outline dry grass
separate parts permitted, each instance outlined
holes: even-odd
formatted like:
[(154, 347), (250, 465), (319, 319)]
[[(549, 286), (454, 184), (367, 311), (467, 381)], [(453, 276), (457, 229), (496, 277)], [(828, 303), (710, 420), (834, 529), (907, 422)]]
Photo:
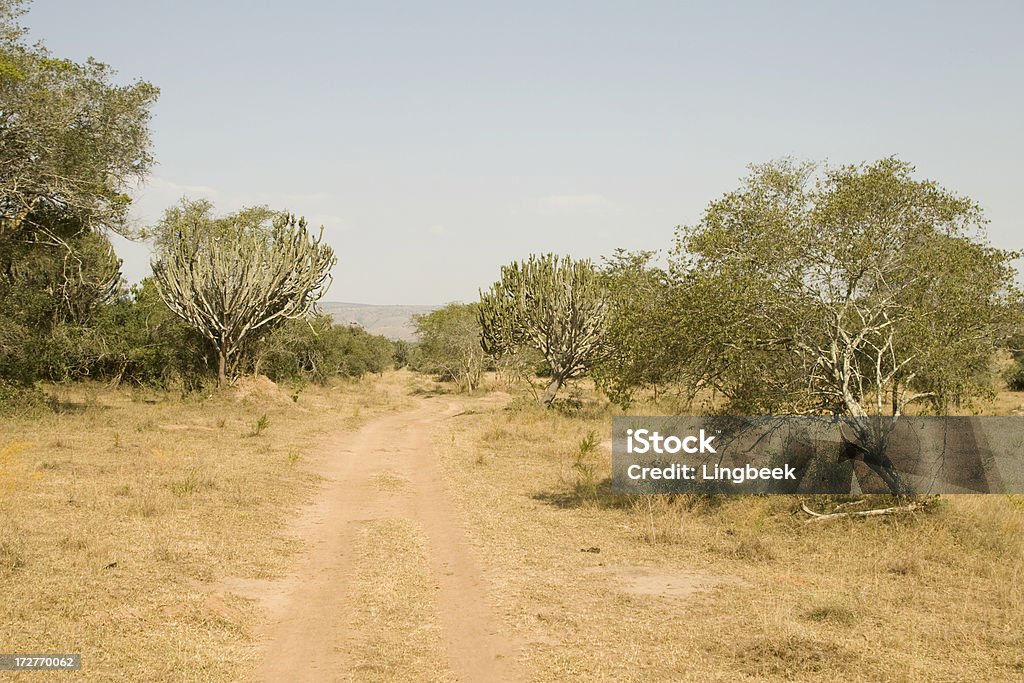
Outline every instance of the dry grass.
[[(528, 398), (498, 394), (466, 399), (461, 414), (438, 425), (435, 442), (492, 589), (490, 601), (524, 645), (522, 666), (534, 680), (717, 681), (939, 681), (1024, 680), (1024, 496), (947, 496), (929, 513), (804, 525), (793, 515), (798, 501), (788, 497), (616, 498), (608, 492), (610, 411), (584, 392), (577, 403), (559, 412), (540, 409)], [(398, 372), (367, 382), (306, 391), (297, 398), (256, 383), (230, 395), (188, 399), (84, 385), (54, 389), (53, 407), (0, 421), (0, 641), (8, 652), (82, 652), (84, 680), (232, 681), (252, 668), (255, 606), (217, 587), (227, 577), (260, 578), (280, 575), (296, 548), (281, 532), (296, 507), (315, 492), (320, 440), (337, 431), (439, 391), (429, 380)], [(425, 670), (447, 680), (424, 536), (412, 522), (396, 519), (368, 523), (357, 547), (352, 655), (358, 680), (414, 680)], [(398, 476), (380, 475), (373, 485), (400, 494), (409, 484)], [(1019, 396), (1002, 396), (997, 406), (1020, 405)], [(58, 673), (35, 672), (32, 680), (58, 679)]]
[[(546, 411), (521, 399), (449, 422), (435, 435), (453, 488), (470, 524), (473, 539), (486, 563), (506, 621), (528, 641), (524, 662), (536, 680), (771, 681), (941, 681), (1024, 680), (1024, 496), (946, 496), (936, 510), (924, 514), (804, 525), (795, 517), (795, 497), (680, 498), (648, 497), (626, 500), (609, 495), (610, 451), (601, 447), (595, 465), (583, 445), (594, 430), (602, 442), (610, 438), (610, 413), (600, 404), (585, 401), (568, 412)], [(640, 585), (636, 577), (651, 575), (657, 580)], [(1002, 397), (1003, 405), (1020, 400)]]
[(430, 681), (455, 681), (445, 662), (439, 628), (434, 614), (433, 593), (434, 586), (421, 531), (409, 519), (397, 518), (370, 523), (361, 533), (357, 548), (357, 575), (352, 592), (357, 596), (351, 633), (357, 634), (351, 648), (352, 680), (397, 682), (423, 680), (423, 672), (431, 672)]
[[(216, 592), (215, 582), (229, 576), (254, 578), (276, 576), (286, 567), (295, 544), (281, 535), (285, 520), (316, 489), (317, 479), (305, 465), (324, 435), (403, 405), (388, 382), (368, 381), (307, 390), (295, 399), (270, 385), (239, 388), (217, 396), (180, 398), (158, 393), (84, 385), (51, 387), (51, 406), (0, 420), (0, 580), (5, 598), (0, 604), (0, 642), (5, 652), (81, 652), (84, 680), (235, 681), (250, 667), (253, 653), (250, 631), (256, 617), (254, 606), (235, 596)], [(33, 672), (33, 680), (57, 679), (58, 673)]]

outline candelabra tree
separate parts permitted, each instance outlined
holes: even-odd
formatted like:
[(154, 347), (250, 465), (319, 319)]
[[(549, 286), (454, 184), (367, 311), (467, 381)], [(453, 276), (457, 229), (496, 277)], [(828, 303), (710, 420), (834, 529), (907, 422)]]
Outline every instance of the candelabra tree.
[(170, 309), (209, 340), (216, 352), (219, 384), (223, 385), (233, 372), (240, 354), (247, 345), (286, 320), (300, 318), (310, 313), (330, 282), (330, 270), (336, 261), (333, 250), (322, 242), (323, 228), (315, 235), (309, 231), (305, 219), (259, 207), (249, 208), (222, 218), (212, 218), (212, 203), (199, 201), (184, 203), (167, 211), (157, 230), (157, 254), (152, 266), (161, 297)]
[(550, 406), (565, 381), (584, 375), (606, 352), (606, 326), (608, 307), (599, 275), (589, 261), (561, 258), (553, 254), (540, 255), (532, 255), (525, 261), (512, 263), (502, 268), (501, 277), (487, 292), (481, 292), (479, 315), (482, 330), (481, 341), (484, 351), (493, 357), (509, 354), (525, 347), (535, 349), (543, 356), (550, 372), (550, 380), (542, 400)]

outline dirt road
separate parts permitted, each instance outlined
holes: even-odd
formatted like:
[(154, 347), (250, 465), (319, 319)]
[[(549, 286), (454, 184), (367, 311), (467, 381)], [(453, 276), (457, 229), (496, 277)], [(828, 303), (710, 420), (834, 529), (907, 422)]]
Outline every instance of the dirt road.
[[(355, 617), (364, 581), (357, 581), (358, 547), (361, 529), (386, 520), (402, 520), (421, 530), (433, 597), (433, 627), (440, 632), (440, 653), (433, 653), (441, 670), (424, 670), (410, 677), (424, 680), (495, 681), (522, 680), (515, 668), (516, 650), (489, 607), (487, 589), (467, 542), (458, 513), (450, 501), (439, 462), (430, 447), (431, 427), (461, 411), (459, 403), (445, 397), (419, 396), (412, 408), (372, 420), (355, 433), (340, 431), (316, 463), (317, 470), (326, 479), (313, 504), (304, 508), (290, 531), (304, 546), (287, 578), (268, 582), (237, 582), (230, 590), (258, 600), (268, 617), (261, 631), (263, 651), (254, 679), (268, 681), (313, 681), (381, 679), (357, 670), (350, 655), (355, 644), (373, 640), (375, 626)], [(398, 482), (400, 486), (382, 486), (381, 482)], [(381, 574), (380, 581), (395, 579)]]

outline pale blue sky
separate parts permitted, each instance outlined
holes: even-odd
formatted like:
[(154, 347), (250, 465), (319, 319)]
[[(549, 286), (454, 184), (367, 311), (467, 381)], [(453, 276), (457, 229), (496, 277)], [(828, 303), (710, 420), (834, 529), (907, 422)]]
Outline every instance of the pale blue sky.
[[(258, 202), (294, 211), (322, 224), (340, 259), (328, 300), (419, 304), (471, 299), (496, 277), (500, 265), (538, 250), (596, 258), (618, 247), (654, 249), (670, 247), (675, 224), (695, 222), (708, 202), (735, 187), (747, 164), (789, 155), (846, 164), (894, 154), (917, 165), (919, 173), (978, 200), (988, 213), (992, 242), (1011, 249), (1024, 246), (1018, 205), (1022, 183), (1024, 100), (1024, 2), (499, 2), (178, 2), (37, 0), (24, 22), (58, 55), (79, 59), (92, 55), (115, 66), (123, 78), (145, 77), (163, 90), (152, 122), (156, 168), (137, 198), (135, 217), (148, 223), (184, 193), (211, 198), (223, 212)], [(149, 271), (145, 246), (119, 244), (129, 280)]]

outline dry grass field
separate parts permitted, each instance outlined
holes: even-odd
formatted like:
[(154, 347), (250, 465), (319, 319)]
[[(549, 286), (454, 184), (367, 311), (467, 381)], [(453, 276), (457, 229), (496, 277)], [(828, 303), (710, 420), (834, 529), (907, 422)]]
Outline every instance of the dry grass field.
[[(297, 506), (313, 496), (318, 478), (306, 461), (327, 433), (354, 429), (369, 418), (402, 408), (404, 400), (367, 381), (309, 389), (295, 395), (271, 384), (249, 381), (221, 396), (189, 398), (87, 385), (50, 387), (51, 407), (0, 417), (0, 583), (5, 597), (0, 602), (0, 640), (4, 652), (81, 652), (85, 679), (101, 681), (235, 681), (253, 666), (252, 626), (259, 618), (254, 604), (215, 586), (225, 576), (264, 578), (282, 573), (300, 544), (281, 533)], [(68, 677), (62, 673), (28, 672), (19, 675), (34, 681)]]
[[(494, 603), (525, 643), (524, 658), (534, 680), (737, 681), (1024, 681), (1024, 496), (946, 496), (934, 510), (912, 515), (804, 524), (797, 499), (785, 496), (676, 500), (656, 496), (624, 501), (609, 494), (610, 451), (592, 445), (610, 440), (610, 414), (598, 403), (585, 403), (572, 414), (544, 410), (521, 398), (451, 420), (436, 431), (447, 471), (495, 587)], [(1003, 394), (991, 411), (1001, 412), (1020, 405), (1020, 397)], [(837, 501), (813, 500), (821, 509)], [(657, 414), (649, 405), (637, 414)]]
[[(338, 505), (367, 503), (365, 513), (349, 510), (352, 538), (337, 541), (347, 556), (348, 587), (338, 587), (346, 633), (335, 636), (346, 669), (329, 676), (296, 671), (293, 680), (455, 681), (458, 643), (475, 642), (458, 625), (486, 615), (455, 603), (461, 588), (453, 527), (465, 538), (484, 603), (515, 654), (516, 676), (527, 680), (742, 681), (1014, 681), (1024, 677), (1024, 496), (946, 496), (930, 510), (910, 515), (804, 524), (795, 497), (757, 497), (706, 499), (618, 498), (608, 494), (610, 410), (586, 391), (576, 407), (544, 411), (519, 390), (465, 397), (404, 372), (298, 393), (252, 380), (222, 395), (189, 398), (84, 385), (50, 388), (51, 405), (0, 419), (0, 640), (6, 652), (82, 652), (81, 680), (230, 681), (251, 679), (263, 656), (259, 640), (266, 607), (231, 585), (279, 581), (284, 574), (317, 566), (303, 538), (288, 530), (306, 503), (336, 494)], [(358, 459), (361, 488), (336, 476), (337, 489), (325, 489), (326, 453)], [(409, 424), (401, 454), (379, 437)], [(1003, 393), (992, 412), (1009, 412), (1021, 403), (1019, 397)], [(400, 468), (428, 457), (438, 476)], [(18, 675), (25, 680), (63, 680), (68, 674), (33, 672)], [(822, 498), (810, 502), (823, 510), (839, 502)], [(441, 512), (445, 504), (456, 514), (454, 527)], [(449, 500), (434, 502), (428, 495), (442, 489)], [(339, 440), (353, 450), (324, 449)]]

